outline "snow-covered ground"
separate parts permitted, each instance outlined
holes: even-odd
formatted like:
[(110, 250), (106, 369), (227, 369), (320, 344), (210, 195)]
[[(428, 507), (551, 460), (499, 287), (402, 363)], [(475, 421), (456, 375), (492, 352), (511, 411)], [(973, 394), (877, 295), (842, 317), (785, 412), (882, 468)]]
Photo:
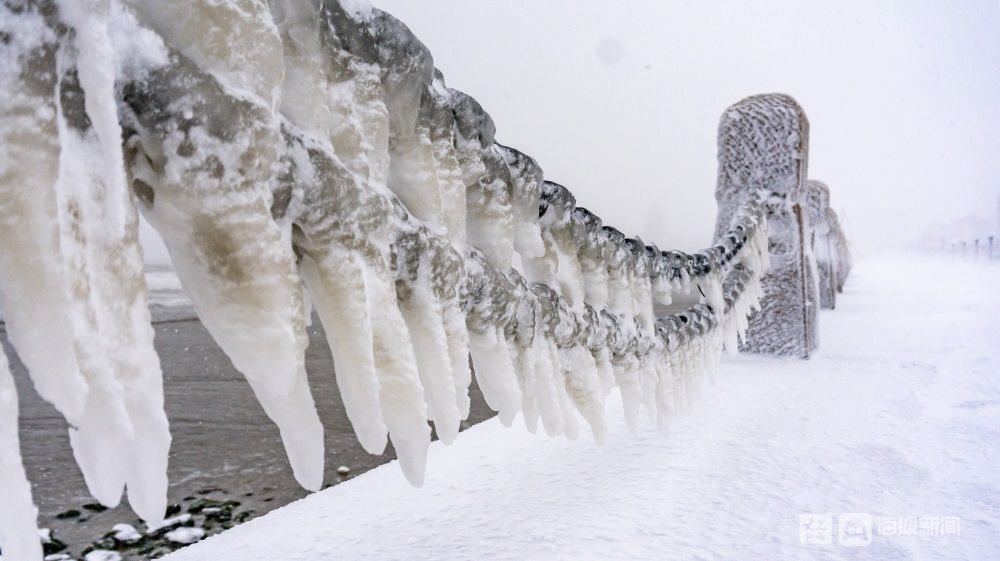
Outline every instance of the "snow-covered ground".
[[(691, 413), (679, 419), (667, 437), (648, 428), (635, 437), (626, 430), (617, 396), (609, 400), (609, 441), (601, 447), (586, 436), (575, 442), (529, 434), (518, 422), (509, 430), (493, 419), (464, 432), (453, 446), (431, 445), (425, 487), (411, 488), (396, 466), (386, 465), (170, 555), (170, 561), (370, 559), (685, 559), (807, 559), (936, 560), (1000, 558), (1000, 267), (910, 258), (903, 260), (869, 260), (858, 265), (835, 311), (820, 314), (821, 351), (808, 362), (747, 355), (725, 359), (712, 387), (706, 387)], [(873, 534), (867, 543), (866, 515), (871, 516)], [(827, 539), (830, 545), (802, 543)]]

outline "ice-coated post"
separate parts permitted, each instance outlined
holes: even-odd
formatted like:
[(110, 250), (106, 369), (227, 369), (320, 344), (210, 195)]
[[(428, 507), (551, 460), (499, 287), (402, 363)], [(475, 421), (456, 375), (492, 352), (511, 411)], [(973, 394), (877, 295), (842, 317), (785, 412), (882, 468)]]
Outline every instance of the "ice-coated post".
[(811, 250), (815, 263), (818, 279), (818, 291), (821, 309), (834, 309), (836, 294), (836, 262), (834, 256), (831, 224), (828, 218), (828, 214), (830, 199), (829, 188), (823, 183), (816, 180), (808, 180), (807, 185), (807, 202), (809, 223), (811, 227), (811, 234), (809, 238), (810, 246), (806, 250)]
[(719, 207), (716, 228), (717, 237), (729, 227), (735, 211), (747, 195), (760, 189), (768, 195), (768, 220), (770, 267), (762, 279), (763, 294), (760, 311), (751, 316), (743, 349), (753, 352), (807, 358), (817, 345), (816, 326), (818, 292), (807, 246), (809, 230), (808, 219), (805, 212), (809, 123), (805, 114), (794, 98), (781, 94), (765, 94), (746, 98), (728, 108), (721, 116), (718, 137), (718, 174), (716, 197)]

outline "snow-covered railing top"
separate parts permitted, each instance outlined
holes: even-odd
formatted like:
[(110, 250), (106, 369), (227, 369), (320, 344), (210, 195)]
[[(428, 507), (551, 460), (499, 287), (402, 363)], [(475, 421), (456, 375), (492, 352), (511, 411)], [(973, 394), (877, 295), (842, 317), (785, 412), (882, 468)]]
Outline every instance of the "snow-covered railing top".
[[(251, 385), (263, 408), (279, 428), (295, 477), (306, 489), (319, 489), (324, 474), (323, 434), (305, 372), (306, 327), (314, 309), (325, 327), (345, 408), (362, 447), (379, 454), (391, 438), (406, 477), (420, 485), (432, 421), (441, 440), (451, 442), (469, 411), (470, 355), (484, 399), (508, 425), (520, 410), (529, 428), (576, 438), (579, 413), (599, 440), (604, 436), (603, 401), (613, 385), (618, 387), (632, 428), (644, 403), (663, 429), (725, 347), (735, 352), (769, 260), (768, 225), (777, 194), (787, 194), (786, 176), (742, 176), (745, 165), (724, 168), (742, 187), (720, 217), (715, 246), (691, 255), (656, 248), (604, 224), (564, 187), (546, 180), (532, 158), (495, 142), (493, 121), (472, 97), (446, 86), (428, 51), (403, 24), (383, 12), (353, 2), (158, 0), (110, 1), (8, 0), (0, 9), (0, 87), (0, 291), (7, 331), (38, 392), (66, 417), (75, 456), (93, 496), (107, 506), (117, 505), (125, 488), (132, 508), (149, 523), (162, 519), (166, 503), (166, 467), (170, 437), (163, 409), (162, 376), (153, 346), (137, 231), (139, 210), (158, 231), (202, 322)], [(6, 556), (38, 557), (30, 495), (18, 457), (15, 402), (5, 361), (0, 369), (0, 446), (5, 457), (0, 482), (10, 500), (0, 504), (0, 544)], [(732, 130), (726, 149), (786, 152), (794, 131)], [(756, 111), (781, 117), (788, 107), (764, 99)]]

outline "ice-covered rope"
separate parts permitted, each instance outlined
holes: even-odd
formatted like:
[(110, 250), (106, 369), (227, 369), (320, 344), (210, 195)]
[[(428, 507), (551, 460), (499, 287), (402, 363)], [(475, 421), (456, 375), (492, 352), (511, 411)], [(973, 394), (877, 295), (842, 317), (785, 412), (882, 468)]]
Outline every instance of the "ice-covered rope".
[[(673, 411), (684, 408), (725, 347), (733, 351), (760, 296), (760, 278), (767, 265), (768, 241), (763, 194), (747, 196), (717, 246), (692, 254), (661, 250), (608, 226), (577, 203), (568, 188), (546, 181), (532, 158), (495, 142), (492, 120), (472, 97), (447, 87), (425, 47), (396, 19), (370, 7), (301, 0), (253, 4), (171, 0), (100, 1), (86, 13), (49, 0), (0, 5), (0, 26), (11, 40), (0, 47), (0, 84), (9, 95), (0, 102), (0, 300), (10, 338), (40, 394), (67, 417), (78, 462), (96, 499), (113, 507), (126, 487), (132, 507), (150, 523), (162, 518), (168, 435), (162, 404), (162, 380), (152, 342), (137, 231), (137, 208), (157, 229), (204, 325), (246, 378), (281, 434), (296, 479), (309, 490), (321, 487), (324, 461), (322, 430), (305, 373), (306, 327), (314, 309), (327, 333), (347, 414), (363, 448), (377, 455), (391, 438), (405, 475), (420, 485), (432, 422), (444, 443), (453, 440), (469, 412), (470, 356), (486, 402), (508, 426), (520, 410), (529, 429), (576, 438), (582, 418), (598, 440), (605, 434), (604, 401), (612, 387), (619, 387), (630, 427), (637, 428), (644, 407), (664, 430)], [(35, 514), (0, 502), (0, 521), (6, 529), (33, 520)], [(13, 469), (3, 482), (27, 493)], [(131, 192), (122, 192), (122, 170)]]

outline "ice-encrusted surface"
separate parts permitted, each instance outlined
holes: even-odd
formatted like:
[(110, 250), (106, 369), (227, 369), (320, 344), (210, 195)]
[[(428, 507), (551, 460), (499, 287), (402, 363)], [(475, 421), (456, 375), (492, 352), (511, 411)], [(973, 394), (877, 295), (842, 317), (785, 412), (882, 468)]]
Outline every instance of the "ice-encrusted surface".
[(819, 299), (815, 263), (809, 241), (811, 230), (806, 204), (807, 159), (809, 126), (805, 113), (792, 97), (781, 94), (766, 94), (746, 98), (727, 109), (720, 120), (718, 146), (718, 180), (715, 197), (720, 205), (715, 234), (719, 236), (729, 228), (733, 214), (748, 196), (761, 188), (767, 191), (770, 267), (762, 279), (762, 309), (751, 316), (745, 346), (749, 351), (807, 358), (818, 343), (817, 318)]
[(43, 553), (36, 526), (37, 509), (32, 501), (30, 485), (22, 465), (18, 432), (18, 400), (5, 351), (0, 347), (0, 495), (4, 496), (0, 504), (0, 546), (6, 559), (39, 559)]
[(818, 290), (821, 309), (835, 309), (837, 286), (837, 264), (838, 260), (836, 246), (836, 233), (830, 219), (830, 195), (828, 187), (822, 182), (810, 179), (807, 183), (807, 205), (812, 236), (810, 238), (818, 276)]
[[(350, 423), (366, 451), (380, 454), (391, 440), (410, 483), (422, 484), (431, 421), (442, 440), (450, 443), (469, 411), (470, 357), (485, 400), (508, 426), (520, 411), (528, 428), (574, 439), (585, 425), (599, 441), (607, 434), (604, 401), (613, 386), (620, 388), (627, 426), (635, 429), (645, 408), (665, 431), (674, 412), (685, 408), (724, 347), (734, 352), (761, 294), (760, 279), (768, 265), (768, 223), (774, 219), (780, 235), (790, 211), (773, 199), (787, 192), (785, 175), (767, 176), (727, 201), (715, 246), (693, 254), (662, 250), (609, 226), (580, 206), (568, 188), (547, 180), (533, 158), (496, 142), (494, 122), (473, 97), (448, 87), (426, 48), (398, 19), (361, 3), (285, 0), (273, 2), (118, 0), (9, 0), (0, 7), (6, 40), (0, 47), (0, 82), (11, 95), (0, 101), (0, 209), (0, 297), (12, 343), (30, 371), (37, 390), (68, 419), (75, 453), (94, 497), (108, 506), (118, 503), (124, 488), (137, 512), (153, 525), (163, 516), (167, 430), (137, 234), (138, 211), (156, 228), (201, 321), (247, 380), (264, 409), (279, 428), (295, 477), (307, 490), (320, 488), (326, 453), (303, 359), (311, 309), (323, 321)], [(790, 146), (804, 163), (804, 116), (795, 132), (774, 144), (760, 145), (757, 130), (735, 131), (731, 151), (757, 146), (787, 169)], [(788, 126), (788, 103), (767, 103), (759, 111)]]
[(831, 208), (827, 208), (827, 221), (831, 229), (831, 238), (833, 258), (835, 265), (835, 276), (837, 292), (842, 292), (844, 285), (852, 267), (852, 260), (849, 243), (836, 212)]

